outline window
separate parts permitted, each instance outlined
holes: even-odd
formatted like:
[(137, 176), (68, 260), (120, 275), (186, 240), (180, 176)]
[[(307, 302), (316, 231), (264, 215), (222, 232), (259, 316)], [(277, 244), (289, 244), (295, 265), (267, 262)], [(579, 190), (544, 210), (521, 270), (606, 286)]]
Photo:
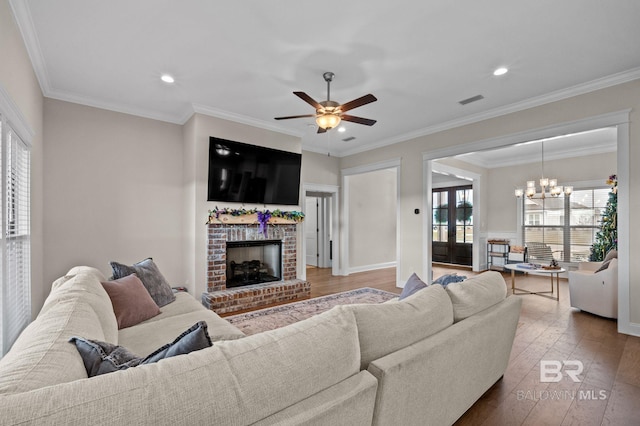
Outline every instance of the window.
[(4, 118), (0, 115), (0, 167), (2, 183), (2, 222), (0, 268), (0, 275), (2, 279), (0, 290), (0, 354), (4, 355), (24, 328), (31, 321), (30, 268), (30, 149), (18, 136)]
[(529, 256), (532, 262), (544, 263), (549, 262), (553, 259), (566, 262), (579, 262), (588, 260), (590, 253), (590, 248), (600, 227), (602, 214), (606, 206), (608, 198), (609, 188), (594, 188), (574, 191), (570, 197), (523, 198), (523, 240), (528, 247)]

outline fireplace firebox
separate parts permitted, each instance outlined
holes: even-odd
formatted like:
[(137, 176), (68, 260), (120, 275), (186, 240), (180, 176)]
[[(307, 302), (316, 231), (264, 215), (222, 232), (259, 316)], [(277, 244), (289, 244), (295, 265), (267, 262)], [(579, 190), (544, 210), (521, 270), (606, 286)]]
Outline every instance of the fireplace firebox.
[(229, 241), (226, 245), (226, 258), (227, 262), (226, 273), (226, 287), (229, 288), (278, 281), (282, 279), (282, 240), (259, 240), (257, 241)]

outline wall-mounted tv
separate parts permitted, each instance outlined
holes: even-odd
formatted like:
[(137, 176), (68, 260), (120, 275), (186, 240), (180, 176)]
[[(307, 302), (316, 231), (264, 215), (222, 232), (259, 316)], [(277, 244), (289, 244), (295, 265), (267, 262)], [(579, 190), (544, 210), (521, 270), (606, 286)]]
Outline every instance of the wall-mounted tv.
[(214, 137), (210, 137), (208, 180), (208, 201), (217, 201), (264, 204), (298, 205), (301, 164), (301, 154), (284, 151), (237, 142)]

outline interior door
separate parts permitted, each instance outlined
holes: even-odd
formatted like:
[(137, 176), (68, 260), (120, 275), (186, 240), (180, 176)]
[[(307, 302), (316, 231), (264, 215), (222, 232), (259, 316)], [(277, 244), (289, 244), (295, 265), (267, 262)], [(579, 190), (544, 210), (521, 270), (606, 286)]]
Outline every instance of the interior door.
[(432, 240), (432, 261), (436, 262), (465, 265), (472, 265), (473, 234), (473, 194), (472, 185), (464, 186), (433, 189), (432, 194), (433, 233)]
[(319, 253), (318, 226), (319, 198), (315, 197), (309, 196), (305, 198), (306, 207), (305, 212), (306, 263), (307, 265), (312, 266), (319, 267)]

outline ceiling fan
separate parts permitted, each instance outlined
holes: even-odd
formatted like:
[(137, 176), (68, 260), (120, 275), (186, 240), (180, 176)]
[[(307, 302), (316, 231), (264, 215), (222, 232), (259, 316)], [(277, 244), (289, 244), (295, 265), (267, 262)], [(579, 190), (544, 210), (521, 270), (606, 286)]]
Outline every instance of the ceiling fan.
[(356, 99), (341, 105), (334, 101), (330, 100), (330, 84), (335, 75), (333, 72), (326, 72), (322, 75), (327, 83), (327, 100), (319, 102), (316, 101), (304, 92), (292, 92), (297, 96), (312, 106), (316, 109), (316, 113), (312, 114), (280, 117), (274, 119), (279, 120), (310, 117), (315, 117), (319, 127), (317, 133), (323, 133), (339, 125), (342, 120), (370, 126), (375, 124), (377, 120), (367, 119), (346, 114), (344, 113), (350, 110), (378, 100), (373, 94), (368, 94)]

